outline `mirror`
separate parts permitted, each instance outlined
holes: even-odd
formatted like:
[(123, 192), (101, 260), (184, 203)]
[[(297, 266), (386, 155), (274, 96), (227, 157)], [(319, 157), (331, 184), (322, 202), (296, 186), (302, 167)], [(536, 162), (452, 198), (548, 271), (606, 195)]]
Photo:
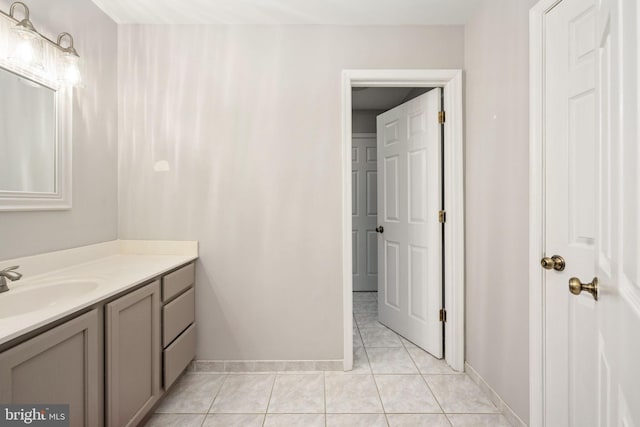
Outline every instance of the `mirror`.
[(71, 166), (70, 149), (70, 91), (33, 74), (12, 69), (5, 63), (0, 65), (0, 158), (2, 162), (0, 169), (0, 210), (42, 210), (69, 209), (71, 205), (70, 170)]
[(3, 159), (0, 169), (0, 190), (8, 192), (47, 193), (54, 193), (56, 189), (56, 178), (55, 174), (56, 162), (55, 93), (53, 89), (0, 68), (0, 150), (0, 158)]

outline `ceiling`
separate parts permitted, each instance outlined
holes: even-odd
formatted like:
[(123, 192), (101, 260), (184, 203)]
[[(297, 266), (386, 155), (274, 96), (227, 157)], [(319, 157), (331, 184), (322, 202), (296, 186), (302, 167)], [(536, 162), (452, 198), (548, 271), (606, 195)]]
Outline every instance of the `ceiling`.
[(277, 25), (307, 25), (311, 24), (334, 25), (461, 25), (465, 24), (477, 5), (482, 0), (92, 0), (96, 4), (116, 22), (122, 24), (232, 24)]
[(385, 111), (410, 100), (432, 89), (430, 88), (412, 88), (390, 87), (388, 88), (354, 88), (352, 91), (352, 108), (355, 110), (374, 110)]

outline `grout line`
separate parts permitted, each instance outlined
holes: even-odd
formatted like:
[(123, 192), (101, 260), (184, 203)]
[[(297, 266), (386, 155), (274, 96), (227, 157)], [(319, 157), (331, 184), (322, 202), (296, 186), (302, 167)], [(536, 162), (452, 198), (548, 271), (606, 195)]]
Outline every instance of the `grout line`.
[(275, 374), (269, 397), (267, 406), (265, 410), (265, 416), (263, 422), (263, 427), (266, 422), (266, 416), (268, 413), (271, 401), (273, 395), (273, 391), (275, 387), (275, 384), (278, 376), (279, 375)]
[(416, 362), (411, 354), (408, 350), (402, 339), (401, 340), (402, 345), (416, 369), (419, 375), (422, 375), (422, 373)]
[(213, 399), (207, 410), (207, 415), (209, 414), (212, 408), (215, 401), (220, 393), (228, 378), (228, 375), (224, 375), (224, 379), (223, 379), (222, 383), (214, 395)]
[(323, 399), (324, 407), (325, 423), (325, 427), (327, 427), (327, 418), (326, 413), (327, 415), (326, 402), (326, 372), (323, 372), (322, 378), (323, 380)]
[(378, 395), (379, 400), (381, 404), (381, 406), (385, 415), (385, 419), (387, 419), (387, 423), (388, 425), (388, 420), (386, 416), (387, 412), (385, 408), (384, 404), (382, 400), (378, 384), (377, 383), (376, 376), (372, 374), (373, 379), (375, 384)]
[(428, 389), (431, 393), (434, 399), (438, 405), (441, 410), (443, 414), (447, 414), (446, 413), (443, 408), (436, 395), (433, 391), (424, 375), (421, 374), (420, 377), (422, 378)]

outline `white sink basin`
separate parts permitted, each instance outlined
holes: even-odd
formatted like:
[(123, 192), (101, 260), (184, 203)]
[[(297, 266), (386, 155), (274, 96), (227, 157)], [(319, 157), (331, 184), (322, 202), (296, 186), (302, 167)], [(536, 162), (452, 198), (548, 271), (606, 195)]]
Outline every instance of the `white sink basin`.
[(73, 300), (97, 289), (100, 285), (99, 281), (79, 279), (70, 279), (68, 280), (39, 284), (33, 284), (22, 286), (17, 286), (7, 292), (0, 294), (0, 319), (18, 316), (68, 303)]

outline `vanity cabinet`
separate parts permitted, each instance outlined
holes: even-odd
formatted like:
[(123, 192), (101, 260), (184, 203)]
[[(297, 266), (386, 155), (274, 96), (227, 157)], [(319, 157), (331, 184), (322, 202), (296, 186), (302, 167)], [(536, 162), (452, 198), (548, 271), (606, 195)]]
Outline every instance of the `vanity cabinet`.
[(155, 277), (148, 283), (98, 302), (84, 313), (78, 315), (70, 314), (67, 320), (62, 320), (33, 332), (31, 336), (20, 337), (15, 344), (0, 352), (0, 404), (70, 404), (70, 426), (120, 427), (141, 425), (159, 400), (195, 357), (195, 264), (190, 263), (162, 276)]
[(161, 396), (160, 371), (161, 303), (160, 282), (156, 281), (107, 304), (105, 308), (106, 358), (106, 415), (107, 425), (111, 427), (122, 426), (135, 426), (144, 418)]
[(70, 426), (102, 425), (101, 403), (103, 396), (101, 390), (102, 369), (100, 364), (99, 351), (102, 334), (99, 328), (98, 310), (94, 309), (5, 351), (0, 354), (0, 402), (19, 404), (69, 404), (69, 414)]

